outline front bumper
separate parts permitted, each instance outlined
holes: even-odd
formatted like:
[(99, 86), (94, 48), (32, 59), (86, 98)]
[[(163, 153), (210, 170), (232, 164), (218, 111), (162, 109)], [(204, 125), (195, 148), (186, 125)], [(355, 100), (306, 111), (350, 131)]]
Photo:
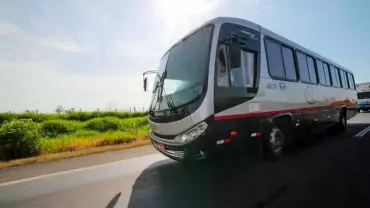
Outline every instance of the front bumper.
[(149, 136), (150, 134), (151, 141), (154, 147), (160, 152), (166, 156), (176, 160), (183, 160), (187, 159), (194, 160), (204, 159), (207, 155), (208, 150), (207, 152), (206, 149), (208, 148), (206, 144), (208, 140), (208, 138), (204, 136), (201, 136), (189, 143), (185, 144), (180, 143), (165, 139), (159, 137), (150, 132)]

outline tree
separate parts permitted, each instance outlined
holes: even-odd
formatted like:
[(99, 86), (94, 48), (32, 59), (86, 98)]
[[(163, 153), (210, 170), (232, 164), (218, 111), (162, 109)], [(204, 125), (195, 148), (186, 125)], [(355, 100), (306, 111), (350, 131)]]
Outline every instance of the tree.
[(64, 108), (60, 105), (56, 108), (55, 112), (59, 114), (60, 114), (64, 112)]
[(65, 110), (66, 113), (70, 113), (75, 112), (75, 109), (73, 108), (69, 108), (71, 109)]

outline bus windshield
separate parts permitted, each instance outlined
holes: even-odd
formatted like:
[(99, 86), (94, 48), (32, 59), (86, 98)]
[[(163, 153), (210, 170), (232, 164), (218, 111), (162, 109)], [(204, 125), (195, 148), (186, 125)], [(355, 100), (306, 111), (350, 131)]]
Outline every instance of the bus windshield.
[(370, 92), (359, 92), (357, 95), (358, 99), (370, 99)]
[(205, 91), (204, 84), (208, 76), (208, 69), (210, 48), (212, 33), (212, 26), (206, 26), (187, 37), (170, 49), (162, 58), (160, 62), (160, 66), (154, 83), (153, 97), (150, 110), (169, 110), (168, 99), (172, 102), (172, 107), (178, 107), (191, 102), (200, 96)]

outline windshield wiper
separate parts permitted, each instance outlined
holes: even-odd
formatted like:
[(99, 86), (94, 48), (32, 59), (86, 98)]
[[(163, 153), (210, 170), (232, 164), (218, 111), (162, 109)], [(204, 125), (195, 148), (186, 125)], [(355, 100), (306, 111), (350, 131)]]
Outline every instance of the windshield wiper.
[[(164, 74), (163, 72), (161, 76), (160, 76), (158, 81), (154, 87), (153, 91), (151, 92), (153, 93), (162, 85), (162, 81), (161, 81)], [(156, 76), (158, 77), (158, 73)]]
[[(158, 81), (155, 86), (152, 93), (155, 93), (157, 89), (161, 89), (161, 86), (163, 89), (164, 82), (165, 76), (166, 78), (167, 73), (168, 72), (164, 71), (161, 76), (160, 76)], [(161, 96), (162, 92), (157, 92), (157, 98), (154, 105), (152, 105), (151, 109), (150, 107), (150, 111), (153, 112), (153, 111), (157, 105), (158, 103), (161, 98)], [(152, 103), (155, 96), (153, 94)], [(158, 78), (158, 73), (157, 76)]]
[(163, 92), (166, 97), (166, 102), (168, 107), (170, 111), (176, 113), (177, 111), (177, 110), (175, 106), (174, 102), (171, 95), (167, 95), (166, 91), (165, 93), (164, 85), (164, 81), (167, 76), (167, 72), (166, 69), (163, 73), (161, 79), (162, 77), (161, 84), (162, 82), (161, 87), (161, 92), (157, 94), (159, 95), (157, 96), (159, 96), (157, 100), (158, 100), (162, 101), (163, 99), (162, 93), (163, 95)]
[(171, 95), (167, 95), (167, 94), (164, 89), (163, 87), (163, 92), (166, 97), (166, 102), (168, 107), (171, 112), (176, 113), (177, 113), (177, 109), (174, 104), (174, 102)]

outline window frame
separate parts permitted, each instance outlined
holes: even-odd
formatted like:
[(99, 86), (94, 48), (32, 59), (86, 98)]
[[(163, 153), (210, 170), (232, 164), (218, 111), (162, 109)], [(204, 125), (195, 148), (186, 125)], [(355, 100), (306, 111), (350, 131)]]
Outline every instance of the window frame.
[[(236, 86), (232, 85), (231, 76), (230, 60), (228, 59), (231, 58), (227, 56), (227, 55), (229, 52), (227, 51), (226, 53), (227, 64), (228, 78), (229, 84), (228, 88), (254, 88), (258, 87), (257, 84), (257, 74), (258, 68), (257, 70), (258, 64), (258, 53), (255, 51), (250, 49), (240, 48), (241, 53), (244, 52), (249, 53), (247, 52), (254, 54), (254, 61), (253, 70), (254, 68), (253, 75), (253, 80), (252, 87), (242, 86)], [(244, 66), (242, 66), (241, 66), (243, 71)], [(242, 65), (242, 63), (240, 64)]]
[(326, 65), (328, 70), (329, 82), (330, 82), (329, 85), (326, 86), (333, 87), (332, 75), (331, 74), (330, 68), (330, 64), (326, 62), (321, 60), (321, 61), (323, 64), (323, 66)]
[(332, 86), (333, 87), (338, 88), (342, 88), (341, 82), (340, 81), (340, 77), (337, 78), (339, 79), (335, 82), (339, 81), (338, 86), (334, 86), (333, 83), (333, 77), (331, 72), (331, 68), (329, 67), (333, 67), (335, 71), (336, 69), (338, 72), (338, 77), (339, 75), (339, 68), (332, 64), (328, 63), (329, 69), (331, 76), (332, 80), (331, 78)]
[(326, 83), (326, 78), (324, 70), (323, 62), (319, 59), (315, 58), (314, 60), (316, 67), (318, 73), (317, 73), (319, 80), (318, 79), (318, 84), (322, 86), (327, 86), (327, 84), (322, 84), (321, 81), (320, 74), (319, 76), (319, 71), (318, 62), (321, 62), (322, 70), (322, 72), (324, 76), (324, 82)]
[[(299, 49), (267, 35), (264, 35), (264, 48), (266, 57), (267, 69), (269, 75), (272, 79), (277, 80), (292, 82), (299, 82), (312, 85), (321, 85), (321, 86), (338, 88), (347, 89), (351, 89), (349, 83), (349, 79), (352, 78), (353, 83), (354, 87), (353, 90), (356, 90), (356, 84), (354, 80), (354, 76), (352, 72), (349, 72), (340, 68), (335, 65), (313, 55), (311, 55), (303, 50)], [(281, 59), (282, 61), (285, 78), (278, 77), (271, 75), (270, 68), (269, 58), (268, 56), (266, 40), (273, 42), (280, 45), (281, 55)], [(288, 48), (288, 49), (292, 50), (293, 54), (294, 64), (296, 75), (296, 80), (287, 79), (282, 47)], [(297, 53), (300, 53), (306, 56), (306, 60), (308, 73), (310, 81), (309, 82), (301, 80), (301, 74), (300, 72)], [(330, 83), (327, 83), (325, 78), (325, 85), (320, 83), (317, 65), (317, 61), (322, 62), (324, 75), (326, 77), (324, 66), (325, 64), (327, 67), (328, 77)], [(309, 69), (309, 65), (307, 57), (313, 58), (314, 65), (313, 63), (316, 79), (316, 83), (311, 82), (311, 75)], [(331, 65), (338, 73), (338, 78), (336, 82), (339, 81), (338, 86), (333, 85), (333, 76), (331, 70)], [(340, 71), (344, 72), (347, 78), (347, 82), (348, 88), (343, 88)]]
[[(258, 83), (257, 76), (260, 76), (256, 73), (259, 73), (258, 64), (260, 53), (251, 49), (244, 48), (240, 48), (241, 53), (242, 52), (249, 52), (254, 54), (254, 63), (253, 67), (254, 67), (252, 87), (240, 86), (236, 86), (232, 85), (231, 77), (230, 58), (228, 55), (229, 54), (228, 47), (224, 47), (218, 46), (216, 55), (215, 60), (215, 78), (214, 83), (215, 87), (219, 88), (223, 88), (232, 89), (230, 88), (238, 89), (245, 88), (249, 89), (253, 89), (258, 88)], [(226, 71), (227, 76), (228, 86), (222, 86), (218, 85), (218, 75), (219, 77), (218, 68), (218, 58), (220, 50), (223, 50), (223, 55), (225, 59)]]
[[(285, 77), (286, 81), (297, 82), (298, 82), (299, 78), (299, 76), (297, 70), (297, 66), (294, 50), (294, 48), (289, 46), (290, 45), (287, 45), (283, 43), (280, 46), (282, 53), (282, 57), (284, 69)], [(283, 51), (283, 47), (284, 47), (291, 50), (292, 54), (293, 61), (295, 73), (296, 73), (296, 79), (288, 79), (287, 76), (286, 71), (284, 58)]]
[[(312, 56), (308, 54), (306, 54), (307, 63), (307, 67), (309, 71), (310, 80), (310, 84), (311, 83), (315, 85), (318, 85), (319, 82), (317, 74), (317, 70), (315, 62), (315, 58)], [(313, 63), (314, 70), (316, 79), (316, 83), (312, 82), (311, 81), (311, 76), (309, 66), (308, 57), (310, 57), (312, 59)]]
[(352, 89), (349, 85), (349, 89), (354, 90), (356, 90), (356, 86), (354, 81), (354, 77), (352, 73), (347, 71), (346, 71), (348, 83), (351, 78), (353, 84), (353, 88)]
[(323, 71), (325, 78), (325, 82), (327, 81), (326, 78), (325, 74), (325, 70), (324, 66), (326, 63), (327, 68), (328, 66), (328, 70), (329, 82), (331, 83), (324, 85), (319, 82), (321, 81), (318, 81), (319, 85), (330, 87), (332, 87), (332, 80), (331, 76), (330, 67), (328, 63), (319, 58), (315, 58), (316, 67), (316, 71), (318, 72), (317, 61), (320, 61), (322, 63)]
[(351, 73), (351, 77), (353, 81), (354, 86), (354, 90), (356, 90), (357, 89), (355, 80), (354, 75), (351, 71), (350, 75)]
[[(269, 76), (275, 80), (278, 80), (292, 82), (298, 82), (299, 78), (299, 74), (298, 72), (296, 59), (295, 52), (295, 48), (281, 41), (275, 39), (267, 35), (265, 35), (264, 38), (264, 47), (266, 56), (267, 68), (269, 69), (267, 69)], [(284, 73), (285, 77), (284, 78), (273, 76), (270, 71), (269, 54), (268, 56), (266, 40), (279, 44), (281, 53), (281, 58), (283, 66)], [(294, 65), (296, 74), (296, 78), (295, 80), (291, 79), (287, 79), (286, 73), (282, 47), (284, 47), (292, 50), (293, 58)]]
[[(227, 56), (228, 50), (227, 52), (227, 47), (218, 47), (216, 55), (215, 73), (216, 74), (215, 78), (215, 82), (217, 87), (225, 88), (229, 88), (233, 87), (231, 85), (230, 71), (229, 66), (229, 57)], [(220, 86), (218, 82), (219, 71), (218, 66), (218, 62), (219, 54), (220, 50), (223, 50), (223, 54), (225, 63), (225, 68), (227, 76), (228, 86)]]
[[(298, 57), (297, 53), (300, 53), (306, 56), (306, 60), (308, 73), (310, 81), (309, 82), (301, 80), (301, 76), (299, 74), (299, 80), (303, 83), (314, 85), (318, 85), (318, 83), (317, 70), (315, 62), (315, 57), (299, 49), (295, 49), (296, 63), (297, 61), (298, 68), (299, 66), (298, 61)], [(311, 57), (314, 61), (314, 67), (316, 78), (316, 83), (311, 82), (311, 78), (308, 65), (307, 56)], [(299, 69), (298, 70), (299, 72)]]
[(334, 67), (338, 73), (339, 86), (340, 84), (339, 88), (341, 88), (346, 89), (344, 88), (343, 87), (343, 86), (340, 73), (340, 68), (336, 66), (334, 66)]
[[(346, 74), (348, 73), (344, 70), (339, 68), (338, 68), (340, 72), (339, 72), (342, 83), (342, 88), (344, 89), (350, 89), (349, 82)], [(346, 82), (347, 86), (346, 88), (343, 86), (342, 74), (344, 74), (344, 78)]]

